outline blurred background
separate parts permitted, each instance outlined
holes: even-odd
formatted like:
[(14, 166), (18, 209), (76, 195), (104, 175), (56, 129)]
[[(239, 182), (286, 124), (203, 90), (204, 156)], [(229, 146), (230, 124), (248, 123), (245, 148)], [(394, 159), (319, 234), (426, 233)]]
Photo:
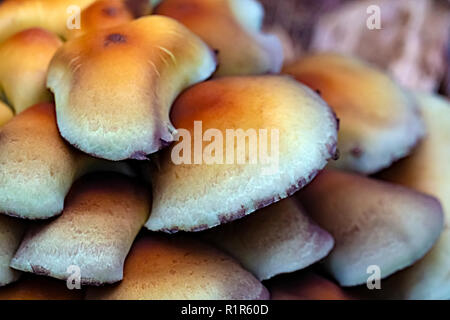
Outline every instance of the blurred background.
[[(266, 29), (275, 33), (282, 38), (287, 61), (313, 51), (335, 51), (355, 55), (375, 64), (387, 71), (404, 86), (424, 91), (434, 91), (450, 97), (450, 0), (288, 0), (258, 0), (264, 5), (266, 12), (265, 23)], [(381, 29), (368, 29), (367, 20), (372, 18), (374, 12), (367, 8), (374, 5), (379, 6)]]

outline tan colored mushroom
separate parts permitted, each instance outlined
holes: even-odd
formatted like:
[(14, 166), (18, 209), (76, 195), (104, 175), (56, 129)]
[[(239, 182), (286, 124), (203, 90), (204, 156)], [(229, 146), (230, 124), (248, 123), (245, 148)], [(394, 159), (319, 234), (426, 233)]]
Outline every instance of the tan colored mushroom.
[(0, 129), (0, 213), (27, 219), (45, 219), (59, 214), (63, 211), (64, 199), (72, 184), (75, 179), (88, 171), (113, 170), (127, 172), (126, 164), (116, 163), (107, 163), (89, 157), (70, 147), (60, 136), (56, 123), (54, 105), (50, 103), (41, 103), (29, 108), (15, 117)]
[(296, 198), (290, 197), (262, 209), (247, 217), (209, 230), (204, 234), (204, 238), (213, 243), (237, 259), (246, 269), (250, 271), (261, 280), (266, 280), (278, 274), (293, 272), (305, 268), (327, 256), (333, 247), (334, 241), (331, 235), (316, 224), (307, 216)]
[(297, 272), (292, 274), (288, 274), (277, 277), (267, 282), (266, 284), (270, 292), (272, 300), (352, 300), (355, 298), (345, 291), (335, 283), (312, 271), (308, 270), (309, 271)]
[(151, 173), (154, 198), (152, 212), (146, 226), (150, 230), (167, 232), (204, 230), (242, 217), (292, 194), (310, 182), (336, 152), (337, 122), (331, 110), (313, 91), (285, 76), (223, 77), (196, 85), (184, 92), (175, 102), (171, 115), (172, 120), (179, 133), (179, 142), (160, 154), (159, 168)]
[(299, 197), (306, 210), (320, 226), (331, 233), (335, 240), (335, 248), (325, 260), (324, 265), (334, 278), (343, 286), (353, 286), (367, 283), (371, 274), (384, 278), (415, 263), (429, 251), (438, 239), (443, 227), (443, 214), (441, 205), (436, 198), (401, 186), (353, 174), (336, 171), (325, 170), (308, 187), (298, 193)]
[(116, 300), (184, 300), (190, 299), (197, 300), (245, 300), (268, 299), (269, 295), (266, 288), (253, 276), (239, 265), (236, 261), (212, 247), (187, 237), (171, 236), (170, 237), (154, 234), (144, 236), (135, 242), (125, 264), (123, 281), (114, 286), (87, 289), (87, 299)]
[(66, 30), (75, 20), (76, 15), (83, 9), (94, 2), (96, 0), (5, 0), (0, 5), (0, 43), (11, 36), (23, 30), (36, 27), (45, 29), (61, 36), (65, 34)]
[(46, 79), (48, 66), (57, 49), (62, 45), (62, 41), (54, 34), (43, 29), (37, 28), (32, 28), (17, 33), (0, 44), (0, 90), (2, 90), (6, 99), (14, 109), (17, 115), (28, 107), (38, 103), (52, 101), (51, 93), (46, 89)]
[(58, 126), (61, 134), (69, 143), (86, 153), (109, 160), (146, 159), (147, 155), (155, 152), (173, 141), (174, 129), (169, 119), (169, 112), (173, 101), (182, 90), (195, 83), (206, 79), (212, 74), (216, 67), (214, 55), (198, 37), (173, 19), (159, 16), (150, 16), (141, 18), (120, 26), (86, 34), (66, 42), (56, 54), (49, 67), (47, 84), (55, 96), (56, 109)]
[(395, 164), (390, 168), (380, 174), (381, 178), (433, 195), (441, 201), (445, 215), (445, 228), (438, 241), (431, 251), (420, 261), (412, 267), (386, 280), (382, 292), (384, 298), (405, 299), (450, 299), (450, 231), (449, 227), (450, 211), (450, 151), (448, 147), (450, 134), (450, 103), (448, 99), (441, 96), (423, 93), (416, 93), (419, 105), (424, 117), (428, 132), (427, 136), (410, 157), (404, 159)]
[(69, 290), (64, 282), (49, 278), (37, 276), (30, 274), (24, 274), (19, 281), (16, 282), (5, 287), (0, 287), (0, 300), (83, 300), (84, 290), (72, 289), (74, 290)]
[(93, 31), (110, 28), (129, 22), (138, 17), (149, 14), (151, 11), (151, 3), (147, 0), (140, 1), (134, 0), (98, 0), (83, 10), (80, 15), (80, 28), (66, 29), (64, 36), (67, 39), (71, 39)]
[(85, 176), (75, 183), (66, 199), (65, 207), (61, 216), (47, 223), (43, 223), (30, 228), (11, 262), (11, 266), (16, 269), (65, 280), (71, 275), (67, 270), (71, 266), (77, 266), (80, 270), (81, 284), (98, 285), (120, 281), (123, 276), (123, 264), (134, 239), (144, 224), (148, 217), (150, 209), (150, 197), (149, 190), (143, 185), (126, 176), (115, 173), (98, 173)]
[(340, 126), (338, 148), (340, 152), (340, 159), (332, 164), (333, 167), (369, 174), (379, 171), (389, 166), (396, 160), (408, 155), (412, 149), (424, 135), (425, 131), (424, 125), (413, 98), (386, 75), (373, 66), (357, 59), (341, 55), (324, 53), (307, 56), (284, 68), (283, 72), (292, 75), (299, 81), (318, 91), (323, 98), (336, 113), (340, 121)]
[(212, 48), (217, 51), (219, 63), (215, 76), (244, 75), (252, 75), (268, 73), (279, 73), (283, 62), (283, 49), (280, 41), (275, 34), (266, 34), (261, 31), (264, 14), (263, 6), (255, 0), (165, 0), (156, 8), (156, 13), (174, 18), (182, 23), (199, 36)]

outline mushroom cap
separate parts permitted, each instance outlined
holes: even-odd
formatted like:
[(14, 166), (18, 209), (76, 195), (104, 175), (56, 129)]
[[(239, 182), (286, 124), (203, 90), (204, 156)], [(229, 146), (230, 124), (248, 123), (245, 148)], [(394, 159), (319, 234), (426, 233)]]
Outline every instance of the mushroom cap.
[(84, 291), (82, 290), (69, 290), (64, 283), (51, 278), (41, 277), (29, 274), (24, 274), (19, 281), (16, 282), (5, 287), (0, 288), (0, 300), (79, 300), (83, 299)]
[(217, 50), (219, 63), (215, 76), (244, 75), (251, 75), (269, 73), (278, 73), (281, 69), (283, 58), (283, 49), (280, 41), (275, 35), (262, 33), (261, 29), (264, 13), (262, 5), (254, 0), (164, 0), (156, 9), (156, 13), (174, 18), (182, 23), (199, 36), (212, 48)]
[(67, 22), (77, 11), (69, 11), (76, 6), (81, 10), (96, 1), (94, 0), (5, 0), (0, 5), (0, 43), (14, 34), (26, 29), (37, 27), (45, 29), (61, 36), (66, 33), (67, 26)]
[(81, 24), (81, 29), (68, 29), (64, 35), (66, 39), (71, 39), (96, 30), (111, 28), (131, 21), (137, 17), (149, 14), (151, 11), (151, 2), (146, 0), (141, 1), (135, 0), (96, 0), (94, 3), (82, 10), (80, 18)]
[(336, 171), (326, 170), (321, 173), (310, 185), (298, 194), (303, 205), (312, 218), (323, 228), (331, 233), (335, 240), (335, 247), (324, 262), (325, 267), (342, 286), (352, 286), (366, 283), (369, 276), (367, 267), (375, 265), (379, 267), (381, 272), (380, 277), (384, 278), (415, 263), (427, 253), (438, 239), (443, 227), (443, 214), (441, 205), (436, 198), (404, 187), (353, 174)]
[(8, 105), (1, 101), (0, 102), (0, 127), (2, 126), (13, 118), (14, 115), (11, 109)]
[(333, 282), (309, 270), (305, 270), (305, 271), (288, 274), (277, 277), (265, 283), (267, 286), (271, 295), (271, 300), (351, 300), (354, 298)]
[(219, 226), (206, 232), (205, 238), (224, 250), (237, 259), (246, 269), (250, 271), (260, 280), (266, 280), (278, 274), (296, 271), (304, 268), (324, 258), (333, 249), (334, 241), (331, 235), (316, 224), (306, 215), (296, 198), (290, 197), (262, 209), (249, 216), (231, 223)]
[(368, 174), (376, 172), (391, 165), (394, 161), (407, 155), (423, 136), (425, 132), (424, 126), (419, 112), (413, 99), (391, 79), (373, 66), (359, 60), (341, 55), (324, 53), (307, 56), (284, 68), (283, 72), (292, 75), (299, 81), (320, 92), (323, 98), (336, 113), (340, 120), (340, 126), (338, 148), (341, 156), (337, 162), (332, 163), (333, 167)]
[(34, 104), (52, 100), (51, 94), (46, 87), (46, 79), (48, 66), (56, 50), (62, 45), (62, 41), (54, 34), (41, 28), (30, 28), (22, 31), (12, 36), (0, 44), (0, 89), (3, 90), (5, 96), (17, 114)]
[[(188, 144), (184, 144), (184, 140), (161, 152), (159, 168), (152, 173), (153, 195), (153, 209), (146, 226), (150, 230), (171, 232), (180, 231), (199, 231), (237, 219), (290, 195), (305, 185), (325, 166), (336, 150), (337, 122), (330, 108), (311, 90), (288, 77), (278, 76), (251, 76), (222, 78), (199, 84), (185, 91), (177, 100), (172, 110), (171, 117), (175, 127), (187, 137)], [(211, 143), (204, 140), (202, 145), (203, 131), (206, 135), (212, 133), (219, 158), (214, 160)], [(248, 133), (245, 145), (235, 140), (233, 133), (244, 137)], [(189, 144), (186, 151), (189, 156), (178, 159), (181, 149)], [(268, 153), (264, 157), (264, 148)], [(226, 149), (230, 150), (229, 157)]]
[(412, 267), (389, 278), (383, 291), (383, 298), (406, 299), (450, 299), (450, 231), (449, 227), (450, 211), (450, 150), (447, 146), (450, 134), (450, 102), (445, 98), (441, 96), (423, 93), (414, 93), (416, 97), (427, 128), (427, 135), (410, 156), (396, 163), (390, 168), (380, 173), (380, 178), (412, 188), (416, 190), (430, 194), (438, 198), (442, 204), (445, 215), (445, 228), (437, 243), (425, 257)]
[(259, 281), (241, 267), (236, 261), (214, 248), (203, 243), (184, 236), (172, 236), (168, 237), (154, 234), (144, 236), (135, 242), (125, 264), (123, 281), (117, 285), (108, 287), (89, 288), (87, 292), (87, 299), (126, 300), (170, 300), (174, 299), (179, 300), (193, 299), (198, 300), (226, 300), (269, 299), (268, 291)]
[(96, 285), (121, 281), (123, 274), (123, 265), (127, 254), (136, 236), (148, 218), (150, 207), (150, 194), (146, 187), (128, 177), (115, 173), (99, 173), (85, 176), (76, 182), (66, 198), (64, 211), (61, 216), (47, 223), (39, 224), (30, 228), (11, 262), (12, 268), (65, 280), (71, 275), (67, 271), (70, 266), (74, 265), (80, 268), (81, 284)]
[(450, 148), (447, 147), (449, 141), (450, 131), (450, 101), (441, 96), (423, 93), (415, 93), (416, 98), (427, 128), (427, 134), (410, 156), (397, 162), (390, 168), (380, 173), (379, 177), (385, 180), (403, 185), (422, 192), (430, 194), (436, 197), (441, 201), (448, 222), (450, 218)]
[(24, 229), (25, 227), (23, 223), (16, 219), (2, 215), (0, 215), (0, 287), (10, 283), (17, 280), (21, 273), (17, 271), (10, 268), (10, 262), (13, 257), (15, 252), (19, 245), (22, 238)]
[(62, 211), (65, 197), (77, 173), (79, 165), (79, 158), (76, 151), (66, 144), (60, 136), (56, 125), (54, 105), (49, 103), (41, 103), (29, 108), (12, 119), (0, 129), (0, 212), (21, 218), (36, 219), (48, 218), (58, 214)]
[(49, 67), (47, 84), (55, 96), (58, 127), (62, 136), (71, 144), (86, 153), (109, 160), (123, 160), (129, 158), (143, 160), (147, 155), (155, 152), (173, 140), (173, 128), (169, 119), (169, 112), (173, 101), (184, 88), (209, 77), (216, 68), (214, 56), (207, 46), (195, 35), (175, 20), (160, 15), (141, 18), (117, 27), (86, 34), (66, 42), (56, 54)]

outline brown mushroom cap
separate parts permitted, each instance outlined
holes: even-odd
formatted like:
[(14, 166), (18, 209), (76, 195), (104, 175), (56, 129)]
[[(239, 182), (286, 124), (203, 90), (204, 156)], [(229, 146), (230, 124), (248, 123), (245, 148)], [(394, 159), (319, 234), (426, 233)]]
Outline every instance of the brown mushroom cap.
[(49, 103), (42, 103), (29, 108), (15, 117), (0, 129), (0, 212), (14, 216), (33, 219), (50, 217), (59, 214), (63, 208), (64, 198), (77, 174), (78, 168), (78, 157), (76, 151), (69, 147), (59, 135), (56, 125), (54, 106)]
[(152, 234), (144, 236), (135, 242), (125, 264), (123, 281), (114, 286), (94, 288), (89, 288), (87, 292), (87, 299), (126, 300), (170, 300), (174, 299), (179, 300), (191, 299), (198, 300), (260, 299), (269, 299), (268, 291), (259, 281), (246, 271), (234, 260), (216, 249), (198, 241), (186, 237), (172, 236), (168, 237), (160, 235)]
[(173, 140), (173, 127), (169, 119), (169, 112), (173, 101), (184, 88), (209, 77), (215, 69), (216, 65), (212, 52), (199, 38), (175, 20), (160, 15), (141, 18), (117, 27), (86, 34), (66, 42), (56, 54), (49, 68), (47, 84), (55, 96), (58, 127), (62, 136), (75, 147), (91, 155), (110, 160), (121, 160), (130, 158), (142, 160), (148, 155), (155, 152)]
[(147, 0), (142, 1), (132, 0), (98, 0), (84, 9), (81, 13), (80, 19), (81, 23), (81, 29), (67, 29), (67, 30), (64, 36), (67, 39), (71, 39), (93, 31), (110, 28), (132, 21), (134, 18), (149, 14), (151, 11), (151, 3)]
[[(337, 123), (332, 111), (314, 92), (288, 77), (278, 76), (257, 76), (221, 78), (196, 85), (184, 92), (175, 103), (171, 115), (172, 120), (176, 128), (189, 135), (186, 150), (190, 155), (179, 163), (175, 161), (182, 154), (183, 140), (161, 153), (159, 168), (152, 173), (152, 178), (154, 201), (151, 215), (146, 225), (149, 230), (172, 232), (181, 230), (196, 231), (207, 229), (242, 217), (292, 194), (305, 185), (324, 167), (336, 151)], [(223, 138), (216, 152), (222, 154), (222, 159), (209, 159), (208, 148), (211, 142), (199, 141), (211, 129)], [(251, 147), (248, 138), (243, 150), (233, 135), (248, 132), (253, 142)], [(203, 144), (203, 153), (195, 150), (195, 143)], [(200, 137), (195, 121), (201, 121)], [(267, 146), (267, 158), (260, 155)], [(227, 155), (227, 148), (233, 151), (233, 157)], [(199, 165), (195, 163), (197, 155), (200, 159)]]
[(107, 163), (82, 154), (72, 148), (61, 138), (56, 125), (55, 107), (50, 103), (40, 103), (29, 108), (12, 119), (0, 128), (0, 212), (9, 215), (27, 219), (45, 219), (59, 214), (63, 211), (64, 199), (74, 180), (78, 177), (91, 171), (118, 171), (127, 174), (132, 174), (125, 163)]
[(83, 299), (84, 291), (75, 289), (69, 290), (64, 282), (58, 281), (54, 279), (27, 274), (24, 274), (19, 281), (4, 287), (0, 287), (0, 300), (79, 300)]
[(182, 23), (204, 40), (209, 46), (217, 51), (219, 63), (215, 76), (238, 75), (251, 75), (269, 73), (279, 73), (283, 60), (283, 49), (280, 41), (276, 36), (262, 33), (261, 29), (264, 12), (262, 5), (254, 0), (165, 0), (156, 8), (156, 13), (174, 18)]
[(340, 127), (338, 143), (340, 154), (339, 160), (331, 164), (335, 167), (367, 174), (376, 172), (391, 165), (394, 161), (407, 155), (423, 136), (425, 132), (423, 123), (414, 101), (415, 100), (386, 75), (371, 65), (356, 59), (336, 54), (328, 54), (324, 53), (307, 56), (284, 68), (283, 72), (292, 75), (299, 81), (318, 91), (324, 99), (336, 113), (340, 121)]
[(271, 300), (351, 300), (354, 298), (333, 282), (309, 270), (280, 276), (273, 279), (265, 283), (267, 286), (271, 295)]
[(34, 226), (26, 233), (25, 237), (11, 262), (13, 268), (27, 272), (31, 272), (65, 280), (70, 275), (66, 270), (72, 265), (80, 267), (81, 284), (97, 285), (116, 282), (121, 280), (123, 276), (123, 265), (127, 254), (136, 236), (148, 217), (150, 208), (150, 194), (146, 187), (128, 177), (114, 173), (99, 173), (86, 176), (77, 181), (66, 198), (64, 211), (61, 216), (54, 220)]
[(25, 227), (23, 223), (16, 219), (2, 215), (0, 215), (0, 287), (10, 283), (17, 280), (21, 273), (17, 271), (10, 268), (10, 262), (21, 241)]
[(246, 269), (250, 271), (261, 280), (266, 280), (278, 274), (291, 272), (302, 269), (324, 258), (331, 250), (334, 244), (332, 236), (312, 221), (305, 213), (296, 198), (290, 197), (262, 209), (249, 216), (231, 223), (219, 226), (208, 231), (204, 234), (205, 238), (224, 250), (241, 262)]
[(342, 286), (351, 286), (366, 283), (370, 275), (367, 271), (370, 266), (378, 266), (381, 272), (380, 276), (384, 278), (416, 262), (426, 254), (438, 239), (443, 227), (443, 218), (442, 207), (436, 198), (404, 187), (344, 172), (326, 170), (321, 173), (309, 186), (297, 194), (309, 215), (323, 228), (330, 232), (335, 240), (335, 247), (325, 261), (325, 267)]
[(0, 44), (0, 90), (3, 90), (6, 99), (14, 109), (16, 113), (20, 113), (27, 108), (35, 104), (52, 100), (52, 96), (46, 87), (46, 79), (48, 66), (56, 50), (62, 45), (62, 41), (54, 34), (43, 29), (37, 28), (32, 28), (17, 33)]
[(77, 6), (82, 10), (96, 0), (5, 0), (0, 5), (0, 43), (14, 34), (26, 29), (38, 27), (45, 29), (61, 36), (65, 34), (67, 27), (67, 22), (71, 17), (71, 13), (67, 10), (72, 6)]

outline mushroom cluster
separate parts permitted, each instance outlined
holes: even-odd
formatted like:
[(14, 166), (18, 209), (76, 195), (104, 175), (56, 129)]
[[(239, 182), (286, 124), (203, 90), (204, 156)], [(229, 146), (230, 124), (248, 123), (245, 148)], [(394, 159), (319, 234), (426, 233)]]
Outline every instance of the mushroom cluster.
[(353, 57), (330, 53), (312, 54), (283, 66), (283, 46), (277, 36), (263, 31), (264, 8), (255, 0), (5, 0), (0, 7), (0, 299), (434, 299), (450, 299), (450, 170), (450, 149), (445, 147), (450, 136), (450, 103), (442, 96), (407, 91), (374, 66)]

